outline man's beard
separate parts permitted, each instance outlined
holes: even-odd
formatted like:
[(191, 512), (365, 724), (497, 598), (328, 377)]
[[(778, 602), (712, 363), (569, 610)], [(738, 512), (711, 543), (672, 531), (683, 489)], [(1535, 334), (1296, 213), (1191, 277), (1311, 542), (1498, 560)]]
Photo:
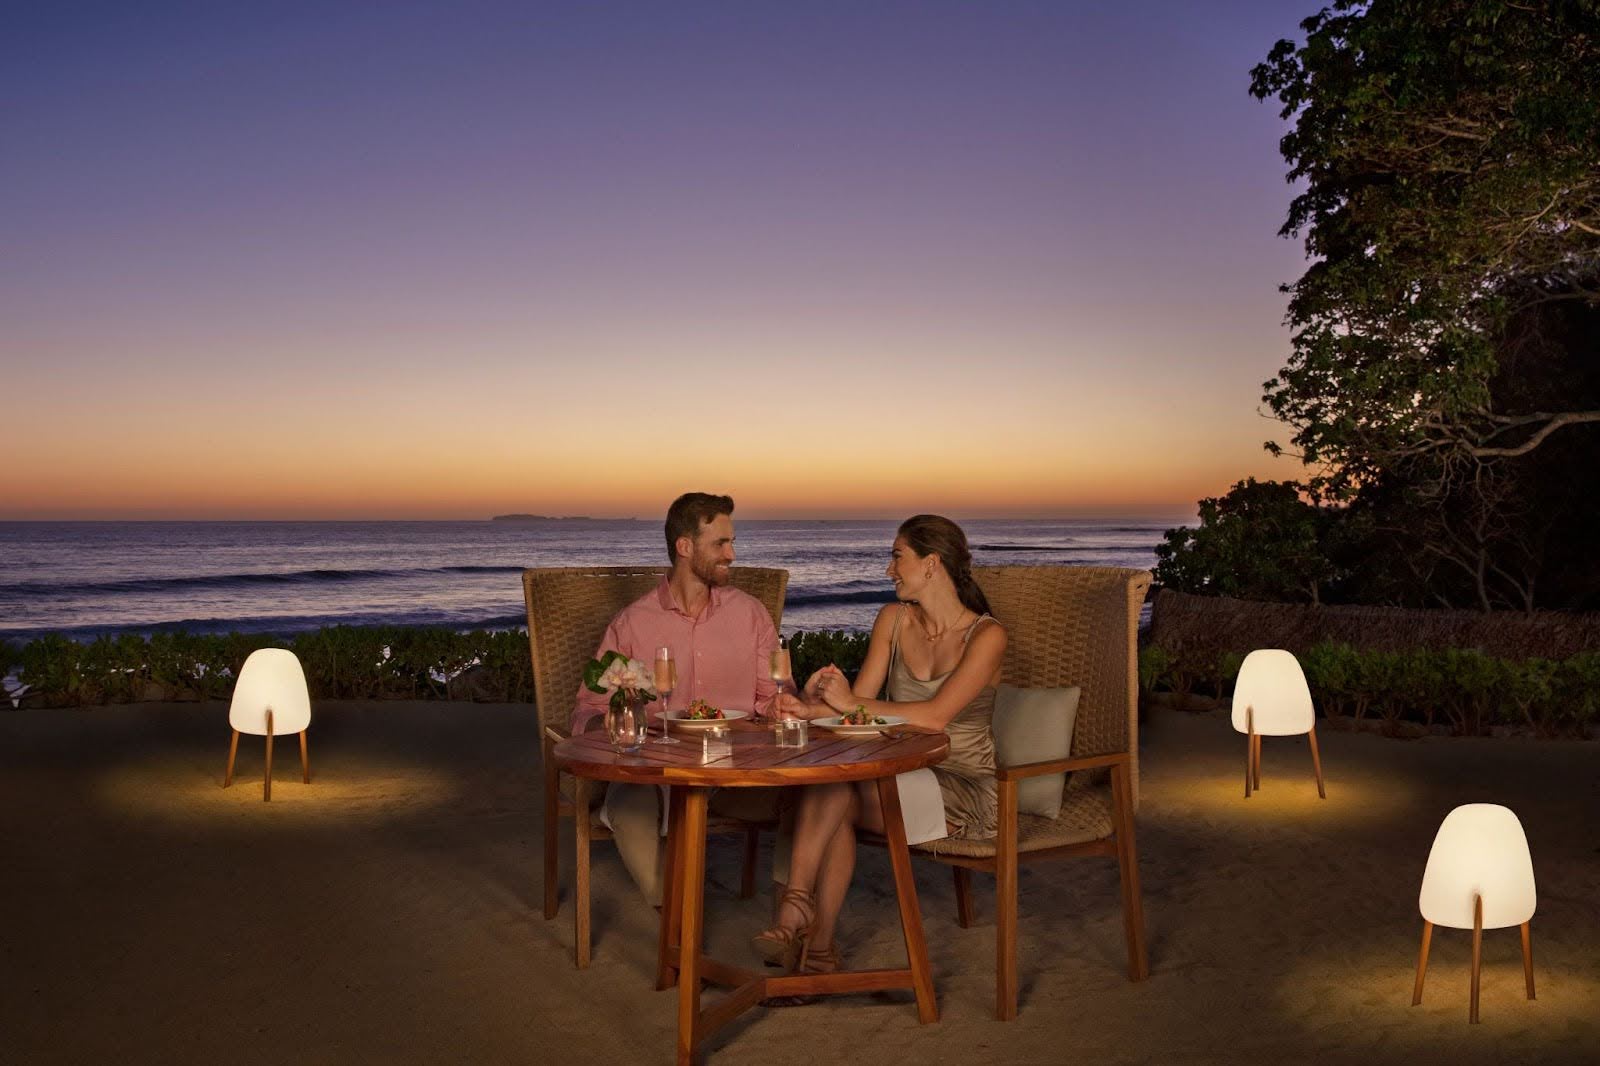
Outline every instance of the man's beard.
[(696, 556), (692, 561), (691, 570), (694, 575), (708, 586), (723, 586), (729, 583), (731, 575), (730, 571), (724, 570), (719, 571), (717, 562), (713, 559), (707, 559)]

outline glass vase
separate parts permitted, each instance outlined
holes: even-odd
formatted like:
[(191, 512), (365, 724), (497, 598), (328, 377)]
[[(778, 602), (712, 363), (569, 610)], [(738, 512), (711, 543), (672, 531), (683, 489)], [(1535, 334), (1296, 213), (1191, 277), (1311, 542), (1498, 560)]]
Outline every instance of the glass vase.
[(614, 749), (620, 752), (629, 752), (638, 750), (645, 740), (648, 721), (646, 700), (641, 697), (618, 697), (611, 702), (606, 715), (606, 727), (608, 735)]

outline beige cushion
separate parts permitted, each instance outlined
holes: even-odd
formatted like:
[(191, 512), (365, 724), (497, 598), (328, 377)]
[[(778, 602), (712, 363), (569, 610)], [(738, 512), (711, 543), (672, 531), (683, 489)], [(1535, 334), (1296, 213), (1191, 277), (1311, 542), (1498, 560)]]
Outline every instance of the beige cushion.
[[(1080, 695), (1079, 687), (1055, 688), (1020, 688), (1001, 684), (996, 691), (993, 720), (993, 733), (997, 764), (1004, 767), (1069, 757)], [(1018, 810), (1022, 813), (1055, 819), (1060, 810), (1066, 774), (1059, 773), (1025, 779), (1018, 784)]]

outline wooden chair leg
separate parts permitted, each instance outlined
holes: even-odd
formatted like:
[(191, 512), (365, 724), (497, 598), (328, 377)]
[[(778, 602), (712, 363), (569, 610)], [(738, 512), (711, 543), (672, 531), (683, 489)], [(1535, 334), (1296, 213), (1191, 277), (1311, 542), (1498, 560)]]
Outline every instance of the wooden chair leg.
[(939, 1014), (920, 910), (916, 896), (915, 879), (907, 844), (896, 779), (892, 775), (877, 779), (877, 790), (883, 813), (885, 835), (894, 876), (899, 914), (918, 1010), (919, 1021), (926, 1024), (938, 1021)]
[(310, 784), (310, 779), (307, 732), (303, 730), (299, 733), (300, 749), (300, 754), (302, 766), (303, 783)]
[(560, 773), (553, 763), (553, 743), (547, 736), (542, 743), (543, 802), (543, 915), (546, 920), (554, 919), (558, 911), (559, 897), (558, 871), (560, 798), (559, 781)]
[(1471, 978), (1469, 1022), (1476, 1025), (1479, 1021), (1480, 978), (1481, 974), (1482, 912), (1482, 896), (1475, 896), (1474, 907), (1474, 922), (1471, 957)]
[(1433, 928), (1433, 924), (1424, 919), (1421, 946), (1416, 974), (1412, 1006), (1421, 1004)]
[(225, 789), (231, 786), (235, 765), (237, 749), (240, 735), (238, 730), (232, 730), (223, 786)]
[(1000, 781), (998, 785), (999, 801), (996, 865), (996, 962), (997, 973), (996, 1017), (1003, 1021), (1015, 1019), (1018, 1007), (1017, 943), (1018, 897), (1018, 796), (1015, 782)]
[(1244, 794), (1246, 799), (1251, 798), (1255, 771), (1255, 735), (1253, 727), (1253, 709), (1247, 707), (1247, 757)]
[(1114, 818), (1126, 939), (1129, 956), (1129, 977), (1133, 982), (1148, 978), (1149, 971), (1138, 869), (1130, 772), (1126, 763), (1112, 767)]
[(703, 919), (708, 788), (673, 788), (686, 793), (683, 806), (681, 868), (676, 879), (680, 884), (681, 903), (678, 996), (677, 1063), (687, 1064), (697, 1061), (701, 1034), (699, 1030), (701, 989), (700, 961)]
[(1316, 781), (1320, 798), (1326, 799), (1326, 794), (1315, 728), (1314, 725), (1308, 734)]
[(1520, 927), (1527, 999), (1535, 1000), (1535, 987), (1531, 947), (1531, 936), (1530, 923), (1524, 922)]
[(682, 876), (684, 837), (683, 829), (685, 788), (671, 788), (669, 796), (668, 834), (662, 872), (662, 908), (658, 946), (657, 991), (664, 990), (676, 984), (678, 975), (677, 953), (681, 948), (680, 941), (684, 884)]
[(739, 899), (752, 899), (756, 892), (756, 879), (759, 843), (759, 828), (750, 825), (745, 831), (740, 893)]
[(267, 729), (265, 743), (264, 801), (270, 802), (271, 794), (273, 746), (273, 713), (269, 710), (266, 715), (266, 721)]
[(958, 925), (962, 928), (970, 928), (974, 920), (974, 911), (971, 886), (971, 871), (965, 867), (956, 866), (951, 868), (953, 873)]
[(590, 897), (590, 826), (587, 782), (582, 777), (574, 777), (575, 860), (574, 871), (574, 908), (575, 963), (578, 969), (588, 968), (591, 956)]

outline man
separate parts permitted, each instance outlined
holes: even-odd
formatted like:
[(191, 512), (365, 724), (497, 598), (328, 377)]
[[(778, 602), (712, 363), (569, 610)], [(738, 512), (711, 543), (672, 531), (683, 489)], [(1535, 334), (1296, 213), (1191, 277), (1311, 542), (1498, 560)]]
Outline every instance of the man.
[[(697, 698), (716, 706), (768, 712), (777, 690), (770, 676), (770, 658), (779, 641), (771, 616), (759, 600), (729, 585), (731, 566), (735, 557), (732, 497), (688, 492), (673, 502), (666, 515), (665, 534), (672, 569), (659, 586), (622, 610), (609, 625), (594, 656), (613, 650), (652, 664), (657, 647), (671, 647), (679, 678), (666, 709), (679, 711)], [(661, 798), (657, 787), (611, 783), (606, 790), (604, 814), (626, 868), (652, 905), (661, 903)], [(774, 817), (777, 789), (738, 789), (714, 792), (710, 807), (714, 813), (753, 819)], [(574, 733), (601, 725), (608, 697), (580, 687), (571, 725)]]

